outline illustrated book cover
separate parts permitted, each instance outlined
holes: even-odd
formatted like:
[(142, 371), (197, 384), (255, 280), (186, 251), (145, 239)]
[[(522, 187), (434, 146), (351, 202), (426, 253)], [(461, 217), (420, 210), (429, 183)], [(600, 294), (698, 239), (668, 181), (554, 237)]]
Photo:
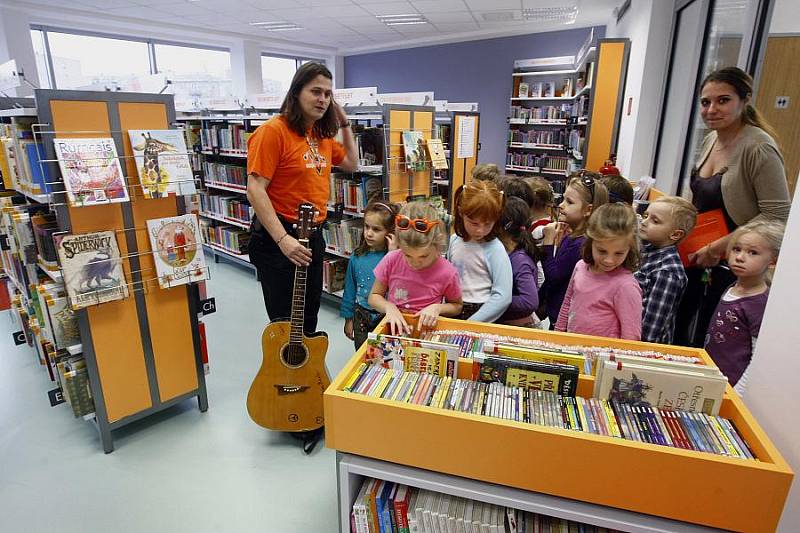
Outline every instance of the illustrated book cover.
[(456, 345), (389, 335), (377, 334), (371, 331), (368, 335), (365, 362), (376, 364), (380, 364), (385, 367), (399, 370), (434, 374), (443, 377), (456, 375), (459, 347)]
[(498, 382), (510, 387), (517, 387), (534, 390), (539, 390), (556, 393), (561, 396), (574, 396), (577, 389), (579, 369), (573, 365), (553, 364), (478, 353), (473, 353), (473, 379), (485, 382)]
[(192, 169), (184, 136), (180, 130), (128, 130), (136, 164), (137, 171), (144, 196), (149, 199), (166, 197), (171, 194), (178, 195), (186, 195), (196, 193)]
[(129, 196), (113, 138), (87, 138), (85, 139), (55, 139), (54, 144), (65, 187), (67, 199), (70, 205), (78, 207), (129, 201)]
[(56, 236), (56, 244), (59, 258), (63, 273), (65, 287), (73, 309), (80, 309), (93, 305), (126, 298), (129, 293), (121, 262), (120, 254), (114, 230), (81, 234)]
[(425, 170), (425, 151), (424, 146), (425, 142), (422, 131), (402, 131), (402, 138), (404, 149), (406, 167), (406, 171), (413, 172)]
[(448, 162), (445, 153), (443, 144), (441, 139), (429, 139), (426, 143), (431, 162), (432, 167), (437, 170), (443, 170), (448, 169)]
[(719, 411), (726, 386), (728, 382), (724, 375), (715, 376), (698, 372), (681, 371), (670, 368), (659, 367), (616, 361), (605, 361), (596, 379), (595, 397), (615, 401), (633, 406), (645, 406), (717, 415)]
[(153, 252), (159, 284), (161, 288), (167, 288), (208, 279), (208, 271), (203, 253), (200, 247), (201, 241), (198, 218), (193, 213), (179, 216), (148, 220), (147, 224), (150, 241)]

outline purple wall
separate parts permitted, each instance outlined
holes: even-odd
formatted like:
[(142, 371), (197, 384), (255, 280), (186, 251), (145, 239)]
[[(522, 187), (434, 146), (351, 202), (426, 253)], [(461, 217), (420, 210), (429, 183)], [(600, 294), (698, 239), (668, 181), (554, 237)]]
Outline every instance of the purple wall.
[[(491, 39), (349, 56), (344, 57), (345, 87), (377, 86), (380, 93), (434, 91), (435, 99), (456, 102), (478, 102), (481, 116), (479, 163), (495, 163), (502, 168), (505, 162), (507, 133), (514, 60), (575, 54), (588, 35), (590, 28), (580, 28), (570, 30)], [(605, 36), (605, 27), (595, 27), (596, 39)]]

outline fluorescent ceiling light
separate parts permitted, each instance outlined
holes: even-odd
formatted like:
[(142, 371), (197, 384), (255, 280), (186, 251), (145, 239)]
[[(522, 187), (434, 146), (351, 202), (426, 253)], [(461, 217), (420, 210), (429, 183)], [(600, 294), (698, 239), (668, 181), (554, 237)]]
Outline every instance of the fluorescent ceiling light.
[(388, 26), (399, 25), (425, 24), (429, 22), (421, 14), (401, 14), (399, 15), (377, 15), (376, 18)]
[(523, 18), (527, 20), (548, 21), (559, 21), (569, 25), (575, 23), (577, 17), (578, 11), (577, 5), (572, 6), (538, 8), (529, 8), (523, 9)]
[(258, 27), (267, 31), (286, 31), (299, 30), (303, 28), (293, 23), (287, 22), (251, 22), (250, 25)]

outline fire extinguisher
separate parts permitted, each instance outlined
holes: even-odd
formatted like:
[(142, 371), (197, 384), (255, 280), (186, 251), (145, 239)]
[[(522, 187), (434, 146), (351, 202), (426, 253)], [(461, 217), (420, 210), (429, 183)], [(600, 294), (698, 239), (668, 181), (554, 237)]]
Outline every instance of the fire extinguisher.
[(603, 166), (599, 169), (599, 173), (604, 176), (621, 175), (619, 169), (615, 166), (616, 160), (616, 154), (610, 154), (610, 159), (606, 160)]

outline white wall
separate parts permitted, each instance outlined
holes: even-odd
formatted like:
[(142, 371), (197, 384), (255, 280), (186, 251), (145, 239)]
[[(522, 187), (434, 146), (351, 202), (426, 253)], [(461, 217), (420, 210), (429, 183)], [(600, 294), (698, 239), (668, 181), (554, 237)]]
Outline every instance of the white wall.
[(670, 31), (674, 0), (632, 0), (630, 8), (619, 23), (612, 19), (607, 24), (606, 37), (629, 38), (631, 43), (617, 152), (617, 165), (625, 176), (634, 179), (650, 173), (654, 157), (658, 126), (658, 114), (667, 67)]
[(787, 533), (795, 533), (800, 525), (800, 483), (797, 478), (800, 474), (800, 418), (800, 396), (797, 391), (800, 380), (800, 355), (797, 350), (800, 345), (800, 330), (797, 326), (800, 289), (797, 274), (800, 269), (800, 186), (796, 191), (780, 255), (761, 328), (754, 357), (748, 371), (749, 381), (743, 400), (794, 471), (795, 478), (778, 530)]
[[(12, 59), (16, 60), (17, 68), (23, 71), (26, 79), (31, 81), (37, 87), (39, 80), (34, 51), (29, 31), (30, 19), (26, 13), (0, 7), (0, 64)], [(5, 92), (12, 96), (29, 96), (33, 94), (32, 89), (23, 83), (21, 87)]]
[(777, 0), (773, 9), (773, 13), (769, 33), (772, 34), (800, 33), (800, 3), (796, 0)]

